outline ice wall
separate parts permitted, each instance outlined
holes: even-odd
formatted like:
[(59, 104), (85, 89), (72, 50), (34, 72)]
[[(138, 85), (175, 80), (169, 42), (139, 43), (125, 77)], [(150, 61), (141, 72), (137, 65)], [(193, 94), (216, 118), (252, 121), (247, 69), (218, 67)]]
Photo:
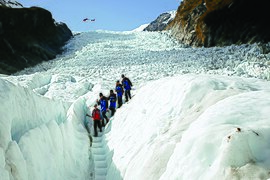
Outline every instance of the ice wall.
[(269, 178), (270, 159), (268, 155), (270, 148), (270, 137), (269, 112), (270, 106), (269, 97), (270, 83), (254, 79), (244, 79), (235, 77), (196, 75), (186, 75), (181, 77), (167, 78), (152, 82), (141, 88), (131, 101), (118, 110), (108, 129), (106, 136), (108, 154), (113, 158), (108, 163), (109, 167), (107, 179), (138, 179), (142, 180), (153, 179), (223, 179), (265, 179)]
[(91, 167), (89, 159), (89, 141), (87, 133), (82, 124), (85, 109), (85, 98), (80, 98), (72, 104), (70, 108), (60, 101), (49, 99), (36, 94), (32, 90), (15, 85), (6, 80), (0, 79), (0, 112), (1, 116), (0, 121), (0, 175), (2, 180), (11, 179), (25, 180), (30, 179), (89, 179), (90, 174), (89, 170)]

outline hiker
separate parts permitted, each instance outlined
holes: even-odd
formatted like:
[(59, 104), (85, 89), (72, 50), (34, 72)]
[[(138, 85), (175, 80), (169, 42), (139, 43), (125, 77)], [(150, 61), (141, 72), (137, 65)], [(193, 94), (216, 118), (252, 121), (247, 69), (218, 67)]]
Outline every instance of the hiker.
[(99, 127), (101, 133), (102, 131), (102, 127), (100, 122), (101, 120), (100, 110), (97, 108), (97, 103), (96, 105), (95, 103), (94, 108), (92, 112), (92, 116), (91, 116), (87, 114), (85, 115), (91, 117), (92, 117), (94, 124), (94, 137), (97, 137), (98, 136), (97, 127)]
[(121, 85), (119, 80), (116, 81), (116, 86), (115, 90), (117, 93), (118, 108), (120, 108), (122, 105), (122, 96), (124, 92), (122, 84)]
[(106, 113), (108, 109), (108, 101), (106, 97), (101, 93), (99, 94), (100, 98), (101, 99), (97, 100), (97, 103), (101, 106), (101, 110), (102, 116), (103, 117), (102, 120), (102, 126), (105, 126), (104, 119), (105, 117), (106, 121), (106, 125), (109, 121), (109, 120), (107, 116), (106, 117)]
[(131, 93), (130, 92), (132, 85), (131, 80), (130, 82), (129, 78), (125, 77), (124, 74), (121, 75), (122, 79), (122, 85), (124, 86), (125, 92), (125, 101), (128, 102), (128, 98), (131, 99)]
[(109, 108), (111, 111), (111, 117), (115, 115), (114, 114), (116, 110), (115, 111), (116, 107), (116, 94), (112, 91), (114, 90), (110, 90), (110, 95), (108, 99), (109, 99), (110, 103)]

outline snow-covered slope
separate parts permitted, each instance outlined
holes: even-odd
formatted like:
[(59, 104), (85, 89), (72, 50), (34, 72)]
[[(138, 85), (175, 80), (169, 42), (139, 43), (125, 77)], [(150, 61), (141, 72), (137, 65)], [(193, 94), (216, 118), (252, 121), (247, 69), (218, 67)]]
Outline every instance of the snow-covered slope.
[(22, 8), (23, 7), (22, 4), (21, 4), (18, 2), (14, 0), (0, 0), (0, 6), (5, 6), (15, 8)]
[(149, 24), (144, 24), (142, 25), (137, 28), (131, 31), (134, 32), (140, 32), (144, 30)]
[(270, 160), (268, 153), (270, 149), (269, 117), (270, 101), (269, 103), (270, 83), (254, 79), (230, 78), (222, 76), (186, 75), (178, 77), (161, 79), (142, 87), (131, 102), (118, 111), (111, 123), (105, 138), (108, 148), (108, 152), (112, 157), (108, 175), (108, 179), (167, 179), (206, 179), (265, 179), (269, 178), (268, 170), (270, 166)]
[(170, 22), (175, 18), (176, 14), (176, 10), (171, 11), (167, 12), (171, 15), (170, 18), (170, 20), (169, 18), (167, 22), (163, 22), (167, 24)]
[[(67, 46), (68, 51), (54, 60), (23, 71), (14, 76), (0, 76), (0, 173), (1, 179), (93, 179), (94, 171), (93, 156), (98, 153), (92, 153), (87, 132), (83, 125), (89, 120), (85, 116), (98, 97), (98, 93), (103, 92), (106, 96), (110, 89), (114, 89), (115, 83), (123, 73), (133, 81), (133, 99), (117, 111), (100, 143), (106, 150), (107, 169), (101, 171), (107, 172), (107, 180), (128, 179), (234, 179), (265, 179), (270, 178), (267, 172), (270, 163), (268, 158), (269, 146), (269, 97), (270, 87), (269, 82), (258, 78), (270, 80), (269, 54), (262, 54), (258, 44), (237, 46), (205, 48), (189, 48), (175, 42), (166, 33), (93, 31), (75, 36)], [(257, 79), (246, 79), (253, 76)]]
[(174, 10), (175, 11), (171, 11), (160, 14), (158, 17), (142, 30), (146, 31), (161, 31), (165, 30), (169, 23), (174, 19), (176, 15), (176, 11)]
[(254, 77), (264, 79), (270, 79), (270, 71), (269, 64), (270, 54), (262, 54), (262, 49), (258, 44), (236, 46), (205, 48), (185, 48), (185, 46), (171, 39), (169, 35), (165, 33), (151, 32), (121, 32), (99, 31), (90, 31), (92, 32), (82, 33), (71, 40), (67, 46), (68, 50), (63, 56), (59, 56), (55, 61), (45, 62), (33, 68), (27, 69), (17, 74), (30, 74), (38, 72), (44, 75), (59, 74), (70, 75), (78, 81), (82, 79), (86, 79), (93, 83), (100, 82), (105, 89), (114, 87), (116, 81), (122, 73), (126, 74), (138, 84), (143, 84), (147, 81), (177, 74), (195, 73), (200, 74), (202, 73), (228, 75), (235, 75), (245, 77)]

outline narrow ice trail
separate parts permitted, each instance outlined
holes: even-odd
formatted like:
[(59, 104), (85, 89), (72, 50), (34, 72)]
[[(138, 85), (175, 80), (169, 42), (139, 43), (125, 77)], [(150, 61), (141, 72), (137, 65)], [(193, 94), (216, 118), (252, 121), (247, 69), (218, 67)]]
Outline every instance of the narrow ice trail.
[(93, 137), (92, 148), (92, 153), (94, 161), (94, 179), (97, 180), (106, 180), (107, 170), (107, 164), (106, 151), (103, 139), (104, 130), (101, 134), (100, 131), (98, 137)]

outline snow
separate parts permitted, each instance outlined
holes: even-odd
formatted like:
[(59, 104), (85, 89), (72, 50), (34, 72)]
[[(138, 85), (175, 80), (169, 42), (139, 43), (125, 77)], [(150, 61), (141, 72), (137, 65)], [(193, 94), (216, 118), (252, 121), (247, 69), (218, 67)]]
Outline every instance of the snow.
[(170, 17), (167, 21), (163, 22), (163, 23), (167, 24), (175, 18), (177, 11), (175, 10), (167, 12), (172, 15)]
[(176, 10), (172, 10), (172, 11), (167, 12), (171, 14), (171, 18), (174, 19), (176, 15), (177, 11)]
[[(209, 76), (186, 75), (178, 77), (161, 79), (148, 84), (139, 90), (134, 99), (116, 114), (111, 124), (111, 130), (107, 133), (105, 138), (108, 146), (108, 153), (113, 153), (112, 160), (113, 165), (109, 168), (108, 177), (121, 178), (114, 173), (116, 167), (124, 179), (131, 179), (135, 177), (139, 179), (232, 179), (238, 176), (242, 179), (264, 177), (269, 177), (268, 172), (270, 160), (268, 154), (270, 149), (269, 138), (269, 110), (270, 106), (269, 97), (270, 84), (256, 79), (231, 78), (220, 76)], [(252, 167), (261, 171), (256, 172), (248, 170)], [(237, 132), (237, 128), (241, 128), (241, 132)]]
[[(106, 179), (115, 180), (122, 179), (269, 179), (270, 160), (268, 155), (270, 151), (269, 116), (270, 69), (269, 64), (269, 54), (263, 54), (259, 44), (235, 46), (206, 48), (194, 48), (185, 46), (171, 39), (169, 34), (153, 32), (126, 32), (93, 31), (76, 35), (66, 46), (66, 52), (52, 61), (45, 62), (33, 68), (26, 69), (12, 76), (0, 76), (0, 115), (0, 179)], [(85, 126), (90, 126), (90, 135), (93, 135), (92, 120), (84, 115), (90, 112), (100, 92), (107, 96), (110, 89), (114, 89), (115, 81), (120, 79), (122, 73), (133, 81), (132, 100), (122, 106), (110, 120), (103, 132), (91, 143)]]
[[(175, 10), (170, 11), (166, 12), (172, 15), (170, 17), (167, 21), (163, 22), (164, 24), (168, 24), (168, 22), (172, 21), (175, 17), (176, 16), (176, 12), (178, 11)], [(141, 32), (148, 26), (149, 26), (150, 23), (146, 23), (148, 24), (144, 24), (133, 30), (130, 32)]]
[(4, 5), (8, 7), (15, 8), (22, 8), (23, 7), (22, 4), (19, 3), (19, 2), (12, 0), (0, 0), (0, 5)]
[(49, 99), (36, 94), (32, 90), (15, 85), (5, 80), (0, 79), (1, 101), (0, 115), (1, 113), (0, 134), (1, 139), (0, 144), (0, 152), (4, 152), (4, 161), (1, 160), (1, 173), (5, 179), (49, 179), (54, 176), (57, 179), (86, 179), (90, 165), (90, 161), (84, 157), (89, 157), (89, 146), (87, 143), (89, 140), (82, 123), (84, 111), (83, 106), (85, 100), (82, 97), (77, 100), (69, 107), (60, 101)]
[(131, 31), (134, 32), (141, 32), (150, 24), (148, 23), (149, 24), (144, 24), (133, 30)]

